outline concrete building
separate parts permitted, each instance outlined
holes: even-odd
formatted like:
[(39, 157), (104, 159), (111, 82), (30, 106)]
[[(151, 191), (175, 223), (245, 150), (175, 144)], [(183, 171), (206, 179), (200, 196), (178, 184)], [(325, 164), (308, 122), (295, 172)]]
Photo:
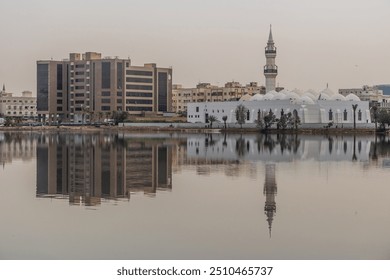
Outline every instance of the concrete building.
[(0, 117), (17, 117), (23, 119), (32, 119), (36, 118), (37, 114), (37, 101), (36, 97), (33, 97), (31, 91), (23, 91), (21, 96), (14, 96), (13, 93), (6, 92), (4, 84), (3, 88), (0, 94)]
[[(251, 82), (245, 85), (246, 86), (242, 85), (238, 82), (228, 82), (222, 87), (216, 86), (209, 83), (200, 83), (194, 88), (184, 88), (180, 85), (173, 85), (172, 98), (172, 107), (174, 112), (179, 113), (187, 112), (187, 103), (194, 102), (213, 102), (232, 101), (236, 101), (240, 99), (244, 95), (252, 96), (258, 93), (261, 94), (265, 94), (265, 87), (260, 85), (256, 82)], [(284, 88), (277, 88), (277, 90), (281, 90)]]
[(100, 53), (88, 52), (84, 54), (71, 53), (68, 60), (59, 61), (47, 60), (37, 61), (37, 81), (38, 115), (41, 120), (50, 121), (68, 121), (79, 123), (109, 117), (113, 111), (125, 111), (131, 114), (160, 114), (172, 111), (172, 68), (159, 68), (153, 63), (142, 66), (132, 66), (130, 59), (120, 59), (116, 57), (102, 57)]
[(376, 105), (380, 108), (385, 108), (390, 109), (390, 95), (384, 95), (383, 90), (378, 86), (373, 86), (371, 87), (367, 85), (365, 85), (361, 88), (339, 89), (339, 94), (343, 95), (344, 96), (348, 96), (349, 94), (353, 94), (357, 96), (363, 101), (368, 101), (370, 104), (370, 108), (374, 105)]
[(307, 95), (299, 97), (292, 97), (298, 94), (293, 92), (281, 93), (283, 92), (276, 93), (271, 91), (264, 96), (258, 95), (252, 96), (252, 100), (243, 100), (231, 102), (195, 103), (188, 103), (187, 121), (191, 123), (208, 123), (209, 116), (215, 116), (219, 122), (223, 123), (223, 116), (227, 117), (227, 123), (236, 123), (235, 109), (240, 105), (244, 105), (247, 111), (246, 123), (253, 123), (267, 114), (271, 110), (279, 119), (282, 114), (292, 113), (294, 116), (298, 116), (302, 124), (308, 123), (313, 124), (321, 123), (326, 124), (332, 121), (335, 125), (348, 124), (353, 123), (353, 116), (354, 112), (352, 108), (353, 103), (358, 105), (356, 113), (356, 123), (371, 123), (370, 111), (368, 102), (359, 100), (356, 96), (354, 98), (346, 99), (342, 96), (338, 101), (339, 94), (329, 97), (324, 95), (318, 99), (312, 99)]

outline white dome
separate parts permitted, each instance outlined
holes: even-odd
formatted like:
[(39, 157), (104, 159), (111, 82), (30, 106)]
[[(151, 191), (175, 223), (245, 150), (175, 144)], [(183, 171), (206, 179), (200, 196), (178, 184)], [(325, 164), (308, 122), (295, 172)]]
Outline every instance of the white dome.
[(287, 99), (286, 95), (285, 94), (281, 92), (278, 92), (274, 94), (274, 96), (273, 100), (282, 100)]
[(250, 100), (252, 96), (250, 94), (246, 94), (242, 96), (239, 100), (240, 101), (249, 101)]
[(313, 100), (308, 96), (302, 96), (299, 100), (300, 102), (298, 103), (305, 104), (315, 104)]
[(264, 95), (262, 95), (258, 93), (254, 95), (248, 100), (253, 101), (260, 101), (264, 99)]
[(303, 94), (302, 90), (296, 88), (291, 91), (294, 92), (299, 95), (302, 95)]
[(266, 93), (263, 98), (263, 100), (273, 100), (274, 96), (274, 95), (271, 90), (270, 92)]
[(327, 93), (321, 92), (319, 96), (319, 100), (330, 100), (330, 99), (329, 95), (325, 94)]
[(348, 94), (345, 98), (346, 100), (351, 101), (360, 101), (360, 98), (354, 94)]
[(287, 92), (286, 95), (287, 99), (292, 99), (292, 100), (300, 98), (298, 94), (294, 92)]
[(319, 99), (311, 93), (310, 92), (306, 92), (302, 95), (305, 96), (306, 96), (312, 99), (313, 101)]
[(338, 93), (330, 97), (331, 100), (344, 101), (347, 99), (342, 95)]
[(308, 92), (317, 97), (318, 98), (319, 93), (316, 91), (312, 89), (309, 89), (305, 92)]
[(320, 92), (320, 94), (324, 93), (328, 95), (329, 96), (335, 95), (334, 94), (334, 93), (331, 89), (327, 88), (326, 88)]

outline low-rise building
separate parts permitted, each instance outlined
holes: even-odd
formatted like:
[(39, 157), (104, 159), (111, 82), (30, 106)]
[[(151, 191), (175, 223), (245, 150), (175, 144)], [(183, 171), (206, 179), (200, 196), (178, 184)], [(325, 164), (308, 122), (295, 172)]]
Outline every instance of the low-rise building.
[[(208, 83), (200, 83), (194, 88), (183, 88), (182, 85), (173, 85), (172, 98), (172, 108), (174, 112), (179, 113), (187, 113), (187, 104), (190, 102), (214, 102), (231, 101), (235, 101), (239, 100), (242, 96), (247, 95), (253, 96), (258, 93), (264, 95), (265, 93), (265, 86), (261, 86), (256, 82), (251, 82), (243, 87), (239, 82), (228, 82), (222, 87), (215, 86)], [(280, 91), (284, 89), (280, 87), (276, 87), (276, 91)]]
[(360, 100), (365, 101), (369, 101), (370, 107), (374, 105), (376, 105), (380, 108), (385, 108), (390, 109), (390, 96), (388, 95), (384, 95), (383, 90), (382, 90), (377, 86), (371, 86), (365, 85), (361, 88), (339, 89), (339, 94), (344, 95), (342, 96), (347, 96), (350, 94), (354, 94), (360, 98)]
[(21, 96), (16, 96), (12, 93), (6, 91), (4, 85), (0, 95), (0, 116), (5, 117), (17, 117), (23, 119), (32, 119), (36, 118), (37, 114), (37, 104), (36, 97), (32, 96), (32, 91), (23, 91)]

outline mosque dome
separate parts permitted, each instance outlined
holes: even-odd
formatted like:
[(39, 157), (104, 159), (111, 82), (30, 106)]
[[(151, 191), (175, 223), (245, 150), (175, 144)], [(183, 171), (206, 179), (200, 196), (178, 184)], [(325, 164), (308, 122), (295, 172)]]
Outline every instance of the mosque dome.
[(299, 103), (302, 104), (315, 104), (313, 100), (308, 96), (303, 96), (299, 99)]
[(345, 101), (346, 99), (344, 96), (338, 93), (330, 97), (330, 100)]
[(345, 98), (346, 100), (351, 101), (360, 101), (360, 98), (354, 94), (348, 94)]
[(313, 101), (319, 99), (311, 93), (310, 92), (306, 92), (302, 95), (305, 96), (306, 96), (312, 99)]
[(330, 99), (329, 95), (323, 92), (321, 92), (318, 99), (321, 100), (330, 100)]
[(326, 94), (330, 97), (330, 96), (334, 95), (334, 92), (330, 89), (328, 87), (326, 88), (319, 93), (321, 94), (325, 93)]
[(273, 100), (283, 100), (287, 99), (287, 97), (284, 93), (280, 92), (278, 92), (274, 94), (274, 96)]
[(250, 100), (252, 96), (250, 94), (246, 94), (242, 96), (239, 100), (240, 101), (249, 101)]
[(260, 101), (264, 99), (264, 95), (262, 95), (258, 93), (254, 95), (248, 100), (253, 101)]
[(296, 88), (291, 91), (297, 94), (300, 95), (304, 94), (303, 93), (302, 90)]
[(310, 93), (317, 98), (318, 98), (319, 93), (316, 91), (312, 89), (307, 89), (309, 90), (305, 91)]
[(273, 95), (272, 91), (269, 92), (264, 95), (263, 101), (264, 100), (273, 100), (274, 96), (274, 93)]
[(291, 100), (297, 99), (301, 98), (300, 97), (297, 93), (293, 92), (289, 92), (285, 93), (285, 94), (288, 100), (289, 99), (293, 99)]

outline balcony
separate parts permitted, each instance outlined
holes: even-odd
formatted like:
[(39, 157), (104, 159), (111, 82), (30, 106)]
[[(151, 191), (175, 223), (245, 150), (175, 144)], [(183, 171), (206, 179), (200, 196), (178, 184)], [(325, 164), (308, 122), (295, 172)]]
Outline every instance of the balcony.
[(265, 53), (268, 54), (276, 54), (276, 49), (274, 50), (267, 50), (266, 48)]

